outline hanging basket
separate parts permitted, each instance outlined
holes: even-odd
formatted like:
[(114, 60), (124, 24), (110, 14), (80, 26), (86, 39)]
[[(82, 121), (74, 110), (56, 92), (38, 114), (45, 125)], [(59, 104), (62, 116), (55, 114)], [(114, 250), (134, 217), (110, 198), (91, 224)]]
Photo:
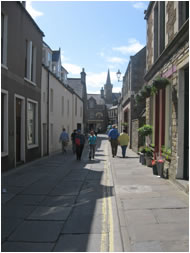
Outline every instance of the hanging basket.
[(170, 83), (169, 79), (162, 77), (159, 76), (157, 77), (153, 80), (152, 86), (154, 90), (155, 87), (157, 90), (165, 88), (166, 86), (170, 84)]

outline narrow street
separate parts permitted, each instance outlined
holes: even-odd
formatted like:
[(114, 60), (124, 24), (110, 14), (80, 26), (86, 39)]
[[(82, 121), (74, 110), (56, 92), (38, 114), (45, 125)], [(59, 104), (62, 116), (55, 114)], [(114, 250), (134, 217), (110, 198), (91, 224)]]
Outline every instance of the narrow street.
[(95, 160), (88, 161), (88, 146), (84, 149), (82, 160), (78, 162), (69, 149), (66, 155), (58, 154), (38, 160), (19, 168), (14, 171), (2, 174), (2, 188), (7, 190), (2, 195), (2, 251), (25, 252), (71, 251), (75, 252), (82, 251), (86, 252), (93, 251), (99, 252), (120, 251), (188, 251), (188, 244), (189, 238), (188, 229), (189, 221), (188, 196), (169, 181), (153, 175), (151, 168), (139, 164), (139, 157), (132, 150), (127, 150), (127, 158), (121, 158), (121, 150), (118, 146), (118, 156), (112, 159), (110, 145), (106, 135), (99, 135)]

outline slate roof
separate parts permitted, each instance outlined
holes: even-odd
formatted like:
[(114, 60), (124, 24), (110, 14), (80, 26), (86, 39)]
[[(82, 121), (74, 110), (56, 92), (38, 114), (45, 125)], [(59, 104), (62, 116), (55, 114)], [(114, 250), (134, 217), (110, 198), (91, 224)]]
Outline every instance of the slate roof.
[(57, 62), (59, 59), (60, 55), (60, 51), (58, 50), (54, 50), (56, 51), (53, 51), (52, 57), (52, 61)]
[(91, 97), (95, 99), (98, 106), (99, 105), (104, 105), (105, 103), (104, 99), (102, 99), (100, 94), (87, 94), (87, 99), (88, 101)]
[(83, 90), (83, 85), (81, 83), (81, 79), (79, 78), (68, 78), (67, 81), (68, 79), (68, 84), (75, 92), (77, 94), (82, 98)]

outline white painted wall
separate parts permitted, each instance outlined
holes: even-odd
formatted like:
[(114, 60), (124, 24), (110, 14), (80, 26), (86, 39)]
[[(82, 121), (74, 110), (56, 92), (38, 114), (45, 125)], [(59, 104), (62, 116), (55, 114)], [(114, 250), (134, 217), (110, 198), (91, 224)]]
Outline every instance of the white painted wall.
[[(56, 152), (61, 151), (61, 143), (59, 143), (59, 138), (63, 127), (65, 128), (70, 137), (73, 130), (77, 128), (77, 123), (81, 123), (83, 131), (83, 103), (76, 94), (74, 94), (66, 88), (50, 73), (49, 78), (49, 89), (53, 91), (53, 111), (49, 113), (49, 153), (53, 153)], [(41, 97), (42, 95), (41, 112), (42, 117), (41, 121), (42, 139), (42, 155), (43, 153), (43, 124), (47, 122), (47, 90), (48, 84), (47, 86), (48, 77), (47, 79), (48, 74), (47, 70), (42, 66), (42, 70)], [(75, 98), (77, 98), (77, 115), (75, 112)], [(71, 147), (71, 139), (69, 144)], [(81, 107), (82, 109), (82, 115), (81, 112)], [(51, 98), (49, 102), (51, 103)], [(64, 107), (63, 105), (64, 100)]]

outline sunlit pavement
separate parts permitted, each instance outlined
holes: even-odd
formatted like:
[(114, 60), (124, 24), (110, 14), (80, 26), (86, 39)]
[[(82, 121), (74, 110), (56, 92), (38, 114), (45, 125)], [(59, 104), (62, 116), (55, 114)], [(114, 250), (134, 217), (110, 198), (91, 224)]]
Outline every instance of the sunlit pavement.
[(127, 149), (127, 158), (121, 158), (121, 151), (119, 146), (117, 157), (112, 158), (110, 151), (110, 145), (105, 135), (99, 135), (95, 160), (88, 161), (88, 148), (86, 147), (81, 161), (77, 161), (74, 155), (70, 151), (65, 155), (59, 154), (28, 164), (23, 167), (2, 176), (2, 189), (7, 189), (2, 195), (2, 251), (27, 252), (70, 251), (74, 252), (81, 251), (155, 251), (188, 251), (188, 243), (189, 239), (188, 230), (188, 196), (167, 180), (153, 176), (152, 169), (141, 165), (138, 156), (133, 152)]

